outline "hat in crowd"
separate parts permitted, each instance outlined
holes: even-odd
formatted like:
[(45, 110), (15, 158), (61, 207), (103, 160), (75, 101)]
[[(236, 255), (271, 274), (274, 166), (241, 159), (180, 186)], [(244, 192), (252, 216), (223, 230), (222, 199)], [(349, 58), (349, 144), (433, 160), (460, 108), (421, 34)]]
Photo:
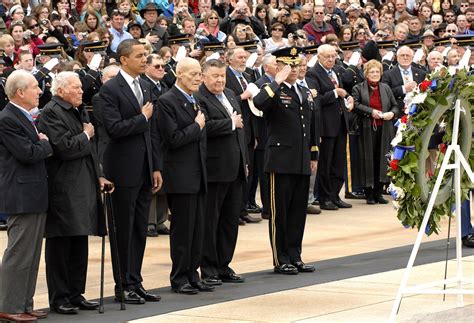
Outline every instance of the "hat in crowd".
[(22, 6), (19, 4), (15, 4), (17, 5), (13, 5), (8, 12), (8, 16), (12, 17), (12, 16), (17, 10), (22, 9)]
[(371, 40), (367, 42), (362, 50), (361, 55), (364, 59), (368, 61), (374, 59), (380, 61), (382, 60), (379, 50), (378, 44), (375, 41)]
[(98, 53), (104, 55), (106, 54), (106, 47), (105, 42), (101, 41), (96, 41), (92, 42), (83, 42), (79, 45), (82, 46), (83, 46), (84, 53), (85, 52), (91, 52)]
[(258, 46), (257, 48), (258, 42), (258, 40), (251, 40), (249, 41), (248, 41), (236, 43), (236, 46), (241, 47), (245, 50), (251, 53), (256, 52), (257, 52)]
[(448, 25), (444, 22), (442, 23), (433, 31), (435, 35), (435, 36), (440, 37), (440, 33), (443, 32), (443, 34), (446, 30), (447, 26)]
[(209, 51), (222, 54), (224, 53), (226, 48), (224, 43), (219, 41), (215, 42), (207, 42), (202, 44), (202, 49), (205, 51)]
[(421, 39), (417, 39), (413, 40), (402, 42), (401, 45), (405, 46), (409, 46), (408, 47), (415, 50), (416, 49), (421, 48), (421, 47), (423, 44)]
[(52, 43), (48, 44), (41, 44), (36, 47), (40, 50), (40, 54), (45, 56), (49, 56), (55, 58), (60, 58), (62, 53), (63, 45), (62, 43)]
[(134, 27), (137, 27), (141, 29), (141, 24), (140, 24), (136, 21), (131, 21), (127, 26), (127, 30), (129, 30)]
[(155, 3), (149, 2), (139, 11), (142, 18), (144, 18), (144, 13), (148, 11), (156, 11), (158, 15), (159, 15), (161, 11)]
[(431, 37), (435, 39), (438, 38), (434, 33), (434, 32), (430, 30), (426, 30), (423, 34), (420, 39), (422, 40), (428, 37)]
[(303, 48), (291, 46), (293, 47), (288, 47), (280, 49), (277, 50), (272, 53), (276, 58), (276, 62), (281, 62), (288, 65), (297, 65), (300, 63), (300, 59), (299, 55), (302, 53), (302, 49)]
[(350, 50), (351, 51), (360, 49), (360, 46), (358, 41), (353, 41), (349, 42), (343, 42), (339, 43), (339, 48), (344, 51)]
[(302, 48), (302, 53), (307, 54), (317, 54), (317, 50), (319, 46), (320, 45), (308, 45), (310, 46), (306, 46)]
[(170, 45), (178, 44), (184, 46), (189, 46), (190, 44), (190, 35), (188, 34), (175, 34), (177, 35), (170, 36), (168, 37), (168, 41)]
[(3, 58), (0, 57), (0, 65), (5, 65), (6, 64)]
[(461, 35), (457, 35), (453, 36), (450, 37), (456, 39), (457, 45), (462, 47), (473, 46), (474, 46), (474, 35), (472, 34), (465, 34)]
[(393, 40), (386, 40), (384, 41), (378, 41), (377, 44), (379, 49), (391, 50), (396, 49), (399, 47), (399, 43)]

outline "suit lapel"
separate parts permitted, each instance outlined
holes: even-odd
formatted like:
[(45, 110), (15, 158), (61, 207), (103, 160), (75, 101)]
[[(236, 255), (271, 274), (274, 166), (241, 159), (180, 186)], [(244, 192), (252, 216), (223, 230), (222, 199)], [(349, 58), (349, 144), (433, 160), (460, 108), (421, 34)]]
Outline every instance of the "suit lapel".
[(242, 113), (240, 107), (240, 106), (236, 100), (235, 102), (234, 96), (229, 94), (230, 95), (227, 95), (229, 92), (225, 90), (224, 89), (224, 94), (226, 94), (226, 97), (232, 106), (235, 111), (237, 111), (238, 114), (240, 114)]
[(16, 107), (11, 104), (8, 104), (6, 108), (10, 110), (20, 121), (28, 131), (30, 137), (36, 141), (38, 139), (38, 135), (35, 128), (25, 115)]
[(235, 75), (230, 69), (228, 66), (226, 74), (226, 82), (228, 82), (228, 84), (227, 88), (231, 89), (237, 94), (235, 95), (239, 95), (243, 93), (242, 87), (240, 83), (240, 82)]
[(216, 97), (216, 96), (211, 93), (206, 89), (206, 96), (211, 104), (212, 104), (217, 107), (217, 108), (226, 118), (230, 118), (229, 113), (227, 109)]
[(186, 98), (176, 86), (172, 86), (174, 87), (171, 89), (174, 93), (179, 102), (180, 107), (182, 107), (189, 116), (194, 120), (196, 116), (196, 111), (195, 111), (193, 106)]
[[(319, 73), (321, 74), (324, 81), (333, 89), (335, 89), (335, 87), (333, 83), (328, 75), (328, 74), (324, 68), (318, 63), (317, 66), (318, 70), (319, 68)], [(339, 83), (339, 80), (338, 81)]]
[[(141, 107), (139, 107), (139, 104), (132, 90), (121, 73), (118, 73), (117, 78), (118, 82), (122, 89), (122, 92), (133, 107), (138, 113), (141, 113)], [(140, 84), (142, 84), (141, 81)]]

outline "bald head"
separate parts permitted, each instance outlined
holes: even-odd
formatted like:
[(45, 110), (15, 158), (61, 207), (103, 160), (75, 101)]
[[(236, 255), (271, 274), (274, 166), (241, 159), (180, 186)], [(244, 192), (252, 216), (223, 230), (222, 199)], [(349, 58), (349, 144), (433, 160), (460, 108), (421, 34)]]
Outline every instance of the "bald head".
[(184, 91), (190, 95), (192, 95), (192, 93), (197, 91), (202, 81), (202, 74), (201, 67), (198, 61), (189, 57), (185, 57), (179, 61), (176, 67), (176, 71), (177, 77), (176, 85)]

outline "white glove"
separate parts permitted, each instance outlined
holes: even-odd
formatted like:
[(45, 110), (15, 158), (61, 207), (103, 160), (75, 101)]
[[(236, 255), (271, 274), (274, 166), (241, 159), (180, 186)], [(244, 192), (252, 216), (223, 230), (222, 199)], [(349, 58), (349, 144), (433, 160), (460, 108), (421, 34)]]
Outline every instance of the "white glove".
[(422, 49), (420, 48), (418, 48), (415, 53), (414, 55), (413, 62), (418, 63), (420, 62), (422, 58), (424, 53)]
[(176, 62), (179, 62), (181, 59), (186, 57), (187, 55), (187, 51), (185, 47), (184, 46), (180, 46), (177, 52), (175, 59)]
[(51, 58), (50, 60), (43, 65), (43, 67), (49, 70), (50, 72), (58, 63), (59, 65), (59, 59), (57, 58)]
[(318, 59), (317, 55), (315, 55), (308, 61), (307, 65), (310, 69), (311, 68), (315, 65), (318, 60)]
[(448, 46), (443, 50), (442, 55), (444, 57), (446, 57), (448, 52), (452, 47)]
[(258, 54), (255, 52), (256, 53), (252, 53), (249, 57), (246, 62), (246, 67), (249, 68), (253, 68), (256, 61), (258, 57)]
[(349, 61), (348, 64), (350, 65), (357, 66), (361, 57), (361, 55), (359, 51), (355, 51), (351, 56)]
[(469, 69), (469, 62), (471, 54), (471, 50), (467, 48), (463, 55), (458, 65), (459, 65), (460, 68), (465, 69)]
[(394, 56), (394, 52), (390, 51), (389, 51), (382, 57), (382, 61), (385, 60), (392, 61)]
[(220, 54), (216, 52), (212, 54), (206, 58), (206, 62), (213, 59), (218, 59), (216, 60), (220, 59)]
[(90, 69), (97, 71), (99, 69), (101, 61), (102, 61), (102, 56), (99, 54), (94, 54), (94, 55), (89, 64), (88, 64)]

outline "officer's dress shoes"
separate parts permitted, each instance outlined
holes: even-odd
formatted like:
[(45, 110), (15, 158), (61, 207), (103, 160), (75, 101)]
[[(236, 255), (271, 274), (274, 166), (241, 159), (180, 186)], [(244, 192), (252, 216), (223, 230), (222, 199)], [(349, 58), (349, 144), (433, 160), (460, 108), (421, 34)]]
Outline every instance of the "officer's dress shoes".
[(215, 287), (207, 284), (204, 282), (198, 282), (194, 283), (190, 283), (192, 284), (190, 285), (201, 292), (209, 292), (214, 291)]
[(78, 314), (79, 310), (79, 307), (77, 307), (69, 303), (67, 304), (63, 304), (59, 306), (54, 309), (58, 314), (65, 314), (67, 315)]
[(245, 215), (241, 216), (241, 219), (247, 223), (258, 223), (262, 221), (262, 219), (261, 218), (257, 218), (253, 217), (252, 216), (247, 214), (248, 215)]
[(320, 214), (321, 212), (321, 210), (316, 206), (312, 205), (308, 205), (307, 208), (307, 214)]
[(332, 201), (334, 205), (335, 204), (338, 208), (352, 208), (352, 205), (343, 201), (339, 198), (339, 199)]
[(222, 280), (217, 276), (211, 276), (202, 280), (207, 285), (215, 286), (222, 285)]
[(27, 314), (31, 316), (36, 317), (38, 319), (43, 319), (47, 318), (48, 314), (48, 312), (39, 310), (34, 310), (32, 311), (25, 314)]
[(149, 237), (158, 237), (159, 235), (159, 234), (155, 225), (150, 225), (148, 226), (147, 235)]
[(139, 288), (135, 288), (135, 293), (137, 294), (146, 301), (155, 302), (159, 301), (161, 300), (161, 296), (154, 294), (151, 293), (146, 290), (142, 287), (137, 287)]
[(37, 318), (34, 316), (30, 315), (26, 313), (0, 313), (0, 321), (13, 322), (36, 322)]
[(168, 227), (163, 223), (162, 223), (158, 225), (156, 229), (158, 233), (158, 234), (163, 235), (169, 235), (170, 233), (170, 231)]
[(279, 274), (290, 275), (296, 275), (298, 274), (298, 270), (294, 265), (290, 264), (283, 264), (274, 267), (274, 272)]
[[(124, 295), (124, 302), (127, 304), (145, 304), (146, 302), (146, 300), (135, 292), (136, 291), (123, 291)], [(121, 297), (119, 293), (116, 293), (115, 296), (115, 301), (117, 302), (121, 302)]]
[(241, 276), (238, 275), (234, 273), (230, 273), (230, 274), (223, 275), (219, 275), (219, 279), (220, 278), (222, 282), (229, 283), (241, 283), (245, 282), (245, 279)]
[(463, 246), (470, 248), (474, 248), (474, 235), (470, 234), (462, 238), (462, 242)]
[(379, 195), (375, 195), (375, 197), (374, 198), (377, 203), (382, 204), (388, 204), (388, 200), (384, 199), (382, 195), (381, 194)]
[(73, 306), (77, 307), (81, 310), (95, 310), (99, 308), (99, 304), (98, 302), (90, 301), (84, 299), (76, 303), (72, 303)]
[(246, 211), (249, 213), (260, 213), (262, 212), (262, 208), (254, 202), (250, 202), (247, 204)]
[(338, 210), (338, 208), (333, 202), (329, 201), (320, 201), (319, 204), (320, 209), (323, 210)]
[(315, 267), (312, 265), (305, 264), (304, 262), (300, 261), (299, 262), (295, 262), (293, 265), (297, 268), (298, 272), (313, 272), (315, 271)]
[(345, 193), (345, 198), (348, 199), (364, 199), (366, 198), (364, 193), (360, 192), (349, 192)]
[(172, 287), (172, 290), (175, 292), (180, 294), (191, 295), (197, 294), (199, 291), (198, 289), (194, 287), (189, 283), (186, 283), (178, 287)]

